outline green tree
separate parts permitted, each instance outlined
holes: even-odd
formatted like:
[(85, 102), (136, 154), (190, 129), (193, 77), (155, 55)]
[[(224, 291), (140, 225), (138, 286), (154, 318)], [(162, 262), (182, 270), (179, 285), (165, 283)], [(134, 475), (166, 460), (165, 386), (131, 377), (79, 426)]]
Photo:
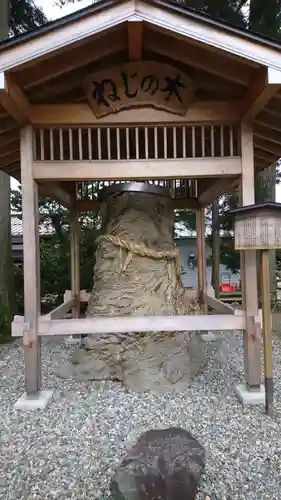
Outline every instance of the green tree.
[[(42, 311), (47, 312), (52, 308), (62, 302), (64, 291), (71, 288), (70, 265), (70, 237), (69, 228), (70, 222), (69, 211), (60, 204), (48, 197), (39, 197), (39, 216), (40, 228), (45, 230), (45, 235), (40, 236), (40, 262), (41, 284)], [(100, 232), (101, 221), (99, 213), (94, 212), (80, 216), (79, 221), (81, 228), (80, 254), (81, 272), (81, 289), (91, 290), (93, 282), (93, 268), (95, 260), (95, 253), (94, 242)], [(17, 290), (16, 299), (17, 314), (23, 314), (23, 272), (21, 267), (15, 265), (16, 292)], [(11, 202), (12, 212), (14, 216), (22, 217), (22, 202), (21, 187), (17, 190), (12, 190), (11, 195)]]

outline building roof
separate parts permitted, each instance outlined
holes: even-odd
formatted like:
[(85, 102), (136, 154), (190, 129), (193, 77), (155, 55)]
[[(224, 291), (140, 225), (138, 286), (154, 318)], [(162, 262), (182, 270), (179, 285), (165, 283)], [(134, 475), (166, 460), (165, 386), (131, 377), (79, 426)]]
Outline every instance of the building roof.
[[(12, 214), (11, 217), (11, 233), (12, 237), (22, 237), (23, 235), (23, 227), (22, 214)], [(40, 236), (47, 236), (55, 233), (52, 225), (50, 221), (44, 219), (44, 221), (41, 221), (39, 225), (39, 232)]]
[(128, 61), (128, 22), (139, 21), (144, 25), (143, 46), (143, 59), (164, 62), (180, 69), (198, 83), (198, 100), (213, 101), (228, 101), (241, 119), (246, 116), (253, 121), (255, 164), (257, 169), (265, 168), (281, 157), (281, 94), (279, 90), (281, 82), (281, 44), (277, 41), (215, 19), (171, 0), (98, 0), (92, 5), (32, 31), (0, 43), (0, 169), (20, 180), (19, 129), (22, 124), (36, 115), (35, 110), (39, 105), (87, 103), (82, 83), (89, 73)]

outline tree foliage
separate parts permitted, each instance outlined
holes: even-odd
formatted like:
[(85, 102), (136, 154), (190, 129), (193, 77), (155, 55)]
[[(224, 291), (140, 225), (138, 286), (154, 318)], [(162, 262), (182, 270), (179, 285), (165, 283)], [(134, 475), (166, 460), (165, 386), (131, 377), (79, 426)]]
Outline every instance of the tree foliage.
[(29, 30), (34, 29), (38, 27), (47, 22), (47, 19), (43, 11), (37, 6), (33, 0), (10, 0), (10, 31), (12, 35), (17, 35)]

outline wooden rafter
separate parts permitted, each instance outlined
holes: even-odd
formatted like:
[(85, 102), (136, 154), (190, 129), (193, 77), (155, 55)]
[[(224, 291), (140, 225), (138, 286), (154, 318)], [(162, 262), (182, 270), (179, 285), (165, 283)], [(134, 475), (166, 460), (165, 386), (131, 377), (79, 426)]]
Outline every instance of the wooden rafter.
[(144, 37), (144, 44), (146, 49), (188, 65), (205, 71), (209, 73), (220, 77), (228, 81), (244, 85), (248, 85), (251, 78), (251, 69), (245, 65), (241, 64), (238, 64), (229, 58), (215, 54), (205, 49), (200, 48), (195, 45), (187, 45), (186, 43), (176, 39), (171, 40), (170, 38), (158, 32), (151, 32)]
[(260, 147), (255, 147), (254, 150), (254, 154), (255, 158), (259, 158), (258, 159), (267, 161), (269, 165), (275, 162), (278, 158), (276, 158), (276, 155), (269, 153), (268, 153), (262, 149), (258, 148)]
[(0, 101), (2, 106), (7, 112), (14, 120), (21, 125), (23, 125), (29, 121), (28, 111), (30, 105), (27, 98), (22, 90), (10, 75), (6, 75), (2, 74), (1, 80), (0, 97)]
[(270, 130), (265, 126), (267, 125), (259, 124), (257, 121), (254, 126), (254, 136), (260, 139), (264, 139), (274, 144), (281, 145), (281, 133), (280, 133), (276, 131)]
[(142, 59), (143, 43), (143, 23), (136, 21), (130, 21), (126, 24), (128, 24), (128, 55), (130, 61), (138, 61)]
[(259, 115), (257, 121), (256, 119), (256, 124), (261, 125), (268, 128), (268, 129), (273, 130), (280, 132), (281, 132), (281, 115), (279, 116), (274, 116), (269, 114), (265, 108)]
[(86, 65), (112, 55), (117, 52), (126, 49), (126, 39), (122, 31), (114, 31), (105, 36), (101, 37), (95, 41), (72, 49), (68, 52), (61, 53), (30, 67), (16, 73), (23, 88), (31, 88), (35, 86), (49, 81), (56, 78), (67, 74)]
[(245, 121), (250, 121), (254, 120), (257, 115), (263, 110), (269, 101), (278, 91), (280, 84), (276, 83), (270, 83), (269, 76), (269, 71), (267, 67), (264, 67), (260, 69), (259, 68), (257, 76), (249, 87), (245, 95), (242, 103), (241, 114), (241, 119)]
[(262, 139), (259, 139), (255, 141), (255, 147), (259, 149), (272, 154), (278, 157), (279, 155), (281, 158), (281, 142), (279, 147), (275, 146), (272, 142)]

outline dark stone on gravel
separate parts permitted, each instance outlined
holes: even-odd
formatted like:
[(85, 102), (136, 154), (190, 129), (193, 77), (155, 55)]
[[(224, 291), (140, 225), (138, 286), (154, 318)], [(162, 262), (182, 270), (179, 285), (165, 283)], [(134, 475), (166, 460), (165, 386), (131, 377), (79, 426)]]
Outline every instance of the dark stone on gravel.
[(194, 500), (200, 478), (205, 466), (205, 451), (201, 444), (187, 431), (180, 428), (171, 427), (166, 429), (146, 431), (129, 451), (112, 478), (110, 487), (114, 500), (174, 500), (179, 499)]

